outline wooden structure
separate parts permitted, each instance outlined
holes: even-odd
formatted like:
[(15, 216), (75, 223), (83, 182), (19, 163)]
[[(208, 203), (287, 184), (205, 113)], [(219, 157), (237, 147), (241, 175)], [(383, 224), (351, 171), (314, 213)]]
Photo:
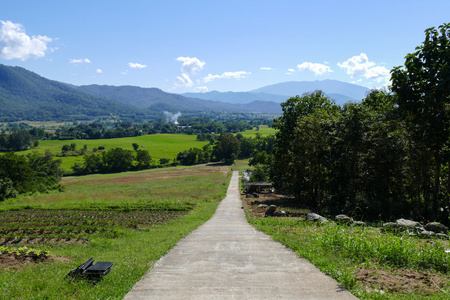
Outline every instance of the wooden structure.
[(262, 190), (271, 189), (273, 184), (274, 183), (268, 182), (245, 182), (246, 188), (247, 193), (257, 192), (260, 193), (261, 191)]

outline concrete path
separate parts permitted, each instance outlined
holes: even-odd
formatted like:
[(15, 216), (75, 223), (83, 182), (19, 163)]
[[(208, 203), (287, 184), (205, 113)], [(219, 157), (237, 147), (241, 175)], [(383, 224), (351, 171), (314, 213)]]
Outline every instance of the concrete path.
[(307, 261), (297, 256), (294, 252), (275, 242), (267, 235), (258, 231), (248, 223), (241, 208), (242, 204), (238, 189), (238, 173), (234, 171), (226, 197), (220, 204), (213, 217), (182, 240), (165, 256), (159, 260), (143, 279), (137, 283), (124, 299), (256, 299), (325, 299), (329, 300), (342, 299), (358, 299), (350, 293), (339, 286), (332, 278), (328, 277)]

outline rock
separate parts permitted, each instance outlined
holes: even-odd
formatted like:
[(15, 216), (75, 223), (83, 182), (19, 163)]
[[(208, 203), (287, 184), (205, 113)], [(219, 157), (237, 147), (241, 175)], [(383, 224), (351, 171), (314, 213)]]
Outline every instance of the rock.
[(250, 194), (248, 194), (247, 193), (246, 198), (254, 198), (254, 196)]
[(427, 231), (425, 230), (421, 232), (420, 231), (420, 236), (431, 236), (435, 235), (435, 232), (431, 231)]
[(258, 208), (268, 208), (268, 205), (266, 204), (260, 204), (259, 203)]
[(418, 222), (410, 220), (404, 219), (399, 219), (395, 222), (401, 227), (404, 227), (413, 229), (418, 228), (423, 228), (421, 224)]
[(381, 232), (397, 232), (399, 228), (399, 225), (396, 223), (393, 222), (389, 222), (382, 225), (384, 226), (381, 228)]
[(442, 224), (438, 222), (429, 222), (431, 223), (427, 223), (424, 228), (428, 231), (432, 231), (436, 233), (439, 233), (448, 234), (448, 231), (446, 227)]
[(362, 221), (355, 221), (352, 223), (356, 226), (362, 226), (360, 227), (366, 226), (366, 223)]
[(449, 235), (442, 233), (436, 233), (436, 234), (435, 236), (440, 239), (448, 239), (450, 238)]
[(419, 233), (425, 230), (420, 223), (415, 221), (404, 219), (398, 219), (395, 223), (391, 222), (386, 223), (384, 224), (382, 230), (381, 228), (382, 233), (387, 231), (396, 233), (408, 231), (408, 232), (413, 231)]
[(276, 206), (274, 205), (270, 205), (270, 206), (265, 213), (266, 218), (268, 216), (273, 216), (273, 214), (274, 214), (276, 210)]
[(286, 212), (282, 210), (278, 210), (280, 211), (276, 211), (272, 214), (275, 216), (286, 216)]
[(306, 216), (306, 220), (316, 222), (321, 222), (323, 223), (328, 222), (330, 221), (326, 218), (318, 214), (314, 213), (308, 213)]
[(255, 198), (259, 198), (259, 194), (257, 193), (253, 193), (253, 197)]
[(353, 218), (346, 216), (348, 215), (341, 214), (336, 216), (335, 215), (335, 219), (337, 223), (342, 224), (348, 224), (346, 225), (353, 223)]

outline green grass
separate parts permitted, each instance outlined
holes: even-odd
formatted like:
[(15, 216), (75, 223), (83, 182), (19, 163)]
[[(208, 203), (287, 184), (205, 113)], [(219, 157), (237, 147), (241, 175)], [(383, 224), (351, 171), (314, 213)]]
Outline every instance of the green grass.
[(256, 133), (260, 133), (263, 136), (274, 135), (276, 132), (277, 131), (273, 128), (269, 127), (266, 125), (259, 125), (259, 130), (257, 131), (255, 126), (252, 130), (247, 130), (241, 133), (244, 137), (255, 137)]
[[(165, 158), (174, 159), (179, 152), (193, 148), (201, 148), (209, 142), (203, 141), (197, 141), (195, 135), (175, 134), (156, 134), (154, 135), (147, 135), (134, 137), (107, 139), (79, 140), (43, 140), (39, 141), (39, 146), (30, 150), (18, 152), (25, 155), (31, 152), (36, 151), (42, 153), (48, 150), (54, 155), (61, 154), (61, 149), (63, 145), (69, 145), (74, 142), (77, 146), (77, 150), (81, 149), (86, 144), (89, 154), (94, 147), (104, 146), (106, 150), (119, 147), (126, 149), (133, 150), (132, 144), (137, 143), (141, 149), (148, 150), (153, 160), (158, 162), (160, 158)], [(62, 160), (62, 168), (69, 171), (75, 162), (83, 163), (83, 156), (61, 156), (56, 158)]]
[(234, 168), (235, 171), (241, 171), (239, 172), (246, 171), (247, 169), (251, 169), (254, 167), (250, 167), (248, 164), (250, 159), (240, 159), (235, 161)]
[[(326, 226), (293, 218), (256, 218), (247, 214), (248, 221), (258, 229), (272, 236), (275, 240), (280, 242), (292, 249), (302, 257), (308, 260), (321, 270), (335, 279), (343, 286), (362, 299), (420, 299), (426, 296), (432, 299), (447, 299), (450, 286), (450, 255), (444, 251), (448, 246), (448, 242), (437, 240), (426, 243), (421, 240), (403, 236), (397, 236), (389, 234), (381, 234), (378, 228), (356, 228), (331, 224)], [(447, 280), (440, 288), (442, 292), (433, 295), (423, 294), (416, 291), (404, 294), (397, 291), (390, 291), (384, 287), (373, 285), (362, 284), (355, 275), (358, 268), (385, 269), (393, 273), (403, 272), (408, 273), (404, 270), (419, 270), (436, 274)]]
[[(122, 216), (130, 208), (142, 213), (178, 209), (184, 211), (183, 217), (133, 228), (123, 223), (100, 225), (105, 227), (114, 226), (116, 230), (115, 234), (106, 234), (104, 230), (87, 234), (74, 230), (61, 230), (62, 225), (52, 227), (54, 237), (61, 237), (68, 232), (75, 232), (88, 240), (83, 244), (70, 244), (63, 242), (34, 244), (33, 248), (39, 251), (49, 251), (53, 261), (34, 264), (24, 265), (18, 269), (0, 269), (0, 299), (121, 299), (148, 270), (161, 257), (183, 237), (212, 216), (220, 200), (224, 198), (230, 177), (229, 167), (218, 166), (201, 166), (160, 169), (116, 174), (64, 178), (62, 183), (65, 187), (65, 192), (23, 197), (0, 204), (1, 214), (12, 213), (19, 208), (38, 209), (71, 209), (86, 217), (84, 223), (95, 222), (96, 215), (110, 214), (116, 212), (116, 216)], [(65, 280), (66, 273), (92, 257), (97, 260), (114, 261), (112, 272), (96, 285), (84, 280)], [(39, 213), (30, 214), (30, 218), (38, 218)], [(67, 214), (61, 214), (60, 220), (67, 218)]]

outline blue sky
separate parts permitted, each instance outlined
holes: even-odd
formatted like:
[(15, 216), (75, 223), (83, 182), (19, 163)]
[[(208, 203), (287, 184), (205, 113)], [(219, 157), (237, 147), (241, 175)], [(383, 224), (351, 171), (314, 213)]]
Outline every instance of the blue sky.
[(395, 0), (383, 1), (359, 0), (271, 1), (267, 0), (243, 1), (170, 1), (136, 0), (118, 1), (89, 0), (43, 1), (0, 0), (0, 64), (20, 66), (47, 78), (76, 85), (97, 84), (154, 87), (173, 93), (201, 91), (247, 91), (271, 84), (288, 81), (335, 79), (368, 87), (379, 87), (387, 85), (391, 68), (403, 64), (405, 55), (414, 51), (424, 40), (424, 29), (450, 22), (450, 0)]

